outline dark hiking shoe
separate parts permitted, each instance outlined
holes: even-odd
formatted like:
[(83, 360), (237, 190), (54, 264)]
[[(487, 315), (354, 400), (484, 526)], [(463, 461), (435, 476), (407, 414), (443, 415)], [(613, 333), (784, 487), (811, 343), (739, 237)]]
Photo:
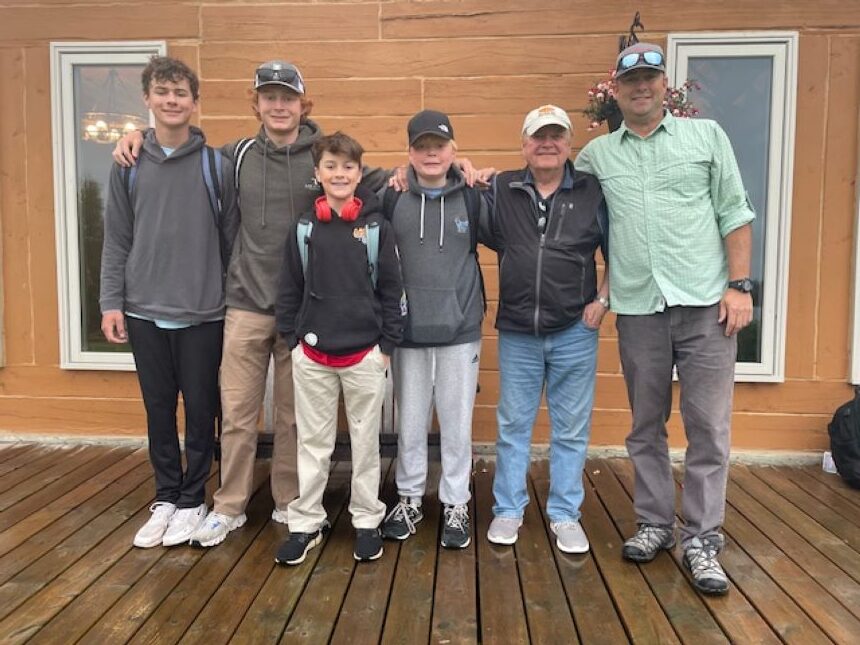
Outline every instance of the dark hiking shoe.
[(722, 595), (728, 592), (729, 586), (727, 576), (716, 558), (722, 547), (722, 540), (720, 536), (714, 536), (701, 539), (697, 537), (693, 538), (688, 546), (684, 550), (683, 562), (690, 574), (696, 589), (704, 594)]
[(640, 524), (636, 533), (623, 544), (622, 555), (627, 560), (643, 563), (652, 561), (661, 550), (669, 550), (675, 546), (674, 529), (648, 524)]

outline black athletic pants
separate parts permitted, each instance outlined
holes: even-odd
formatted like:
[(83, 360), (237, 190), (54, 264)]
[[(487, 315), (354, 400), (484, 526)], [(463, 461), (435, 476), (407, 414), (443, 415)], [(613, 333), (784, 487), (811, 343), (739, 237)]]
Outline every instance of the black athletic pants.
[[(179, 508), (193, 508), (205, 502), (205, 482), (209, 473), (213, 456), (215, 421), (219, 406), (218, 378), (223, 340), (223, 321), (206, 323), (176, 330), (159, 329), (153, 322), (127, 317), (127, 327), (147, 415), (150, 460), (155, 473), (156, 500), (174, 503)], [(176, 415), (179, 391), (183, 395), (186, 422), (185, 443), (186, 469), (184, 474), (177, 430)]]

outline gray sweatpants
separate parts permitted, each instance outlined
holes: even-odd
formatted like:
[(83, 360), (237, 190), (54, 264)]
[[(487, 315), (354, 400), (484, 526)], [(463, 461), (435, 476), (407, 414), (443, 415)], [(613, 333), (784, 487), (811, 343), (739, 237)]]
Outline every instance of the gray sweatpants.
[(478, 379), (481, 340), (467, 343), (429, 348), (396, 348), (393, 359), (393, 370), (397, 414), (398, 452), (396, 480), (399, 495), (420, 498), (425, 494), (427, 474), (427, 437), (431, 424), (434, 405), (440, 426), (441, 457), (442, 473), (439, 486), (439, 500), (445, 504), (464, 504), (470, 500), (469, 484), (472, 464), (472, 413)]
[(707, 307), (672, 307), (663, 312), (642, 316), (619, 315), (616, 322), (622, 366), (633, 416), (632, 431), (625, 442), (635, 470), (634, 505), (638, 522), (673, 527), (675, 490), (668, 450), (666, 423), (670, 415), (672, 400), (672, 369), (676, 365), (680, 384), (680, 408), (687, 440), (682, 498), (682, 513), (685, 523), (681, 530), (682, 545), (686, 545), (694, 536), (705, 537), (718, 534), (724, 519), (737, 336), (725, 337), (723, 324), (718, 324), (718, 305)]

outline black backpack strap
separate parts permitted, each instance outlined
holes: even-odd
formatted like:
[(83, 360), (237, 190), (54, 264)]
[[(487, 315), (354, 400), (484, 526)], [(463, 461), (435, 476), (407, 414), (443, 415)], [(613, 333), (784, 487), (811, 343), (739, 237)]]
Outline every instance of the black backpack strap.
[(241, 165), (248, 150), (254, 145), (255, 139), (251, 138), (243, 138), (238, 141), (235, 147), (233, 159), (234, 163), (234, 185), (238, 196), (239, 190), (240, 171)]
[(479, 256), (477, 248), (478, 242), (478, 235), (480, 223), (480, 215), (482, 204), (482, 197), (478, 188), (466, 186), (464, 189), (464, 199), (469, 223), (470, 245), (470, 252), (474, 255), (478, 271), (484, 314), (487, 310), (487, 302), (484, 279), (479, 260)]
[(401, 192), (387, 185), (383, 194), (382, 207), (382, 211), (385, 218), (390, 222), (393, 218), (394, 212), (397, 203), (401, 195)]

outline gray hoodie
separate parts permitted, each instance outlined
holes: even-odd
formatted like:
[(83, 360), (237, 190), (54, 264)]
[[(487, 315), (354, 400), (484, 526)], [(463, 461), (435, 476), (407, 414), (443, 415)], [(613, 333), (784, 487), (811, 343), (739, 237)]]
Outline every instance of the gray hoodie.
[[(312, 210), (314, 201), (322, 192), (315, 179), (311, 148), (313, 144), (321, 135), (319, 127), (312, 120), (305, 120), (300, 127), (297, 140), (292, 144), (278, 148), (266, 135), (262, 127), (241, 162), (239, 200), (241, 212), (241, 224), (228, 271), (227, 286), (227, 306), (274, 316), (274, 305), (286, 238), (289, 230), (301, 213)], [(221, 150), (232, 160), (237, 143), (231, 143)]]
[[(315, 179), (311, 147), (322, 134), (319, 126), (311, 119), (303, 119), (295, 142), (279, 148), (267, 136), (262, 126), (254, 142), (242, 159), (239, 182), (239, 199), (241, 223), (227, 277), (227, 306), (273, 316), (278, 283), (288, 232), (300, 215), (313, 210), (314, 202), (323, 192)], [(364, 184), (375, 191), (386, 179), (385, 171), (365, 169)], [(221, 148), (225, 155), (232, 160), (238, 143), (234, 142)]]
[[(391, 219), (400, 256), (404, 288), (410, 305), (402, 347), (418, 347), (460, 344), (480, 339), (483, 307), (479, 269), (475, 255), (471, 253), (471, 241), (468, 215), (463, 191), (465, 183), (461, 173), (453, 166), (449, 172), (447, 182), (439, 196), (430, 199), (418, 184), (414, 170), (408, 168), (409, 190), (398, 197)], [(486, 204), (481, 199), (482, 219), (486, 219)]]
[(197, 323), (221, 319), (224, 314), (224, 295), (221, 247), (222, 243), (228, 258), (238, 222), (232, 176), (232, 163), (224, 158), (222, 169), (223, 209), (219, 229), (203, 177), (201, 153), (206, 138), (195, 128), (186, 142), (166, 158), (151, 129), (145, 135), (136, 177), (130, 200), (123, 179), (122, 169), (117, 165), (112, 168), (104, 224), (104, 242), (101, 267), (100, 304), (102, 312), (118, 310), (150, 319)]

